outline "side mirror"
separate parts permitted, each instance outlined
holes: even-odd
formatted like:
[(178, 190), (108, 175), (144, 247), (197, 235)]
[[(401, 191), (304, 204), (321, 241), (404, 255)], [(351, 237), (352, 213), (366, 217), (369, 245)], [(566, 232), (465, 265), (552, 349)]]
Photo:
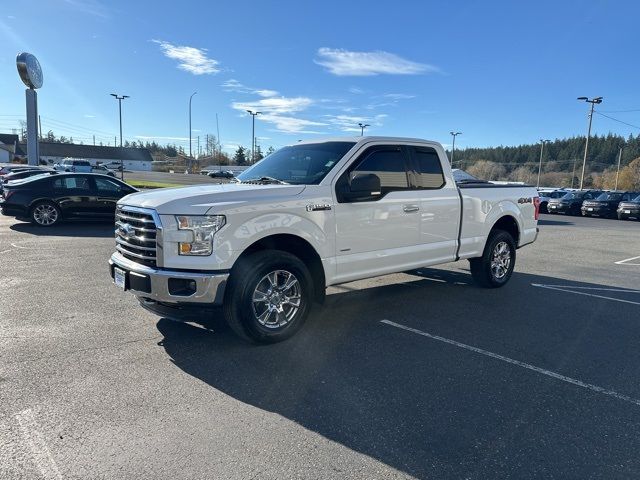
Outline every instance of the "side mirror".
[(351, 180), (349, 185), (344, 194), (345, 199), (349, 201), (364, 201), (373, 199), (381, 194), (381, 183), (380, 179), (377, 175), (369, 173), (356, 173)]

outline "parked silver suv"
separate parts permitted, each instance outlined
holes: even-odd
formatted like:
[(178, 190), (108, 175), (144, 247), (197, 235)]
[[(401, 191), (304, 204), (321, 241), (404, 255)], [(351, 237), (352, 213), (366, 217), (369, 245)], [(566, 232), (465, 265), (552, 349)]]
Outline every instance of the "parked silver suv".
[(68, 172), (83, 173), (92, 173), (92, 166), (90, 162), (86, 160), (64, 159), (63, 161), (54, 165), (53, 168), (58, 171)]

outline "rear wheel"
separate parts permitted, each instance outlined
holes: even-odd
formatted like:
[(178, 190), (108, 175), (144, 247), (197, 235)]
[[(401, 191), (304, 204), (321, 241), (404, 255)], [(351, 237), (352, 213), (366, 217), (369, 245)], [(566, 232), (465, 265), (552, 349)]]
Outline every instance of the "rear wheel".
[(511, 276), (515, 265), (516, 255), (516, 247), (514, 239), (508, 232), (501, 230), (493, 230), (488, 239), (482, 256), (477, 258), (470, 259), (470, 271), (475, 282), (480, 286), (486, 288), (498, 288), (503, 286), (507, 283)]
[(42, 202), (37, 204), (31, 209), (30, 218), (33, 223), (40, 226), (52, 226), (58, 223), (61, 218), (61, 213), (58, 207), (51, 202)]
[(301, 328), (308, 315), (313, 297), (313, 284), (310, 273), (304, 263), (294, 255), (279, 250), (258, 251), (243, 259), (232, 271), (226, 290), (223, 308), (225, 319), (234, 332), (244, 339), (256, 343), (275, 343), (289, 338)]

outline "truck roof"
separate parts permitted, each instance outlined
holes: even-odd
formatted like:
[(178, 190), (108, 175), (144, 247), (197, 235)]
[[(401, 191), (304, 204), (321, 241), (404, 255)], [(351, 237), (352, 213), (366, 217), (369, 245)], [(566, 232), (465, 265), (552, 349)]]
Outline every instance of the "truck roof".
[(438, 141), (416, 138), (406, 137), (378, 136), (337, 136), (335, 137), (321, 137), (314, 139), (305, 140), (292, 143), (289, 145), (307, 144), (331, 142), (355, 142), (353, 143), (364, 142), (378, 141), (394, 143), (395, 142), (409, 142), (432, 143), (440, 143)]

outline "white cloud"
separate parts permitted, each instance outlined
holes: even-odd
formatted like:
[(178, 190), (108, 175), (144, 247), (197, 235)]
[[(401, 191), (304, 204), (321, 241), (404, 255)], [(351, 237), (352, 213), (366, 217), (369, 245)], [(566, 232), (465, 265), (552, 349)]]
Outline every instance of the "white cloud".
[(86, 114), (85, 113), (84, 118), (96, 118), (96, 115)]
[(287, 116), (267, 114), (260, 117), (262, 121), (274, 124), (277, 130), (284, 133), (303, 133), (310, 134), (323, 133), (318, 131), (308, 129), (308, 127), (324, 126), (328, 124), (304, 119)]
[(360, 128), (357, 124), (362, 123), (369, 124), (370, 126), (379, 127), (383, 126), (383, 120), (388, 116), (385, 114), (379, 114), (374, 116), (339, 115), (326, 115), (324, 116), (333, 127), (345, 132), (361, 132)]
[(364, 94), (365, 92), (365, 91), (357, 87), (350, 87), (348, 91), (353, 94)]
[(233, 102), (232, 107), (237, 110), (241, 111), (250, 110), (259, 111), (265, 114), (285, 114), (297, 112), (304, 110), (314, 103), (312, 99), (305, 97), (293, 97), (289, 98), (285, 97), (272, 97), (246, 102)]
[(73, 8), (81, 12), (91, 15), (106, 19), (110, 17), (109, 11), (100, 1), (96, 0), (65, 0), (63, 1)]
[(383, 97), (396, 100), (406, 99), (410, 99), (415, 98), (415, 95), (404, 94), (400, 93), (390, 93), (383, 95)]
[(245, 93), (256, 94), (260, 96), (265, 98), (277, 96), (279, 92), (274, 90), (266, 89), (257, 89), (249, 87), (245, 85), (234, 79), (230, 79), (222, 83), (221, 85), (226, 91), (233, 92)]
[(207, 50), (188, 46), (177, 46), (165, 41), (157, 40), (151, 40), (158, 44), (166, 57), (173, 59), (178, 61), (178, 68), (186, 71), (195, 75), (210, 74), (215, 74), (220, 71), (218, 61), (207, 57)]
[(327, 68), (330, 73), (340, 76), (369, 76), (383, 74), (407, 75), (424, 73), (439, 72), (438, 68), (427, 64), (423, 64), (411, 61), (389, 52), (382, 51), (362, 52), (350, 51), (343, 49), (333, 49), (324, 47), (317, 50), (318, 58), (314, 62)]
[(136, 138), (144, 140), (184, 140), (188, 141), (189, 139), (188, 137), (184, 137), (162, 136), (154, 136), (136, 135), (135, 138)]

